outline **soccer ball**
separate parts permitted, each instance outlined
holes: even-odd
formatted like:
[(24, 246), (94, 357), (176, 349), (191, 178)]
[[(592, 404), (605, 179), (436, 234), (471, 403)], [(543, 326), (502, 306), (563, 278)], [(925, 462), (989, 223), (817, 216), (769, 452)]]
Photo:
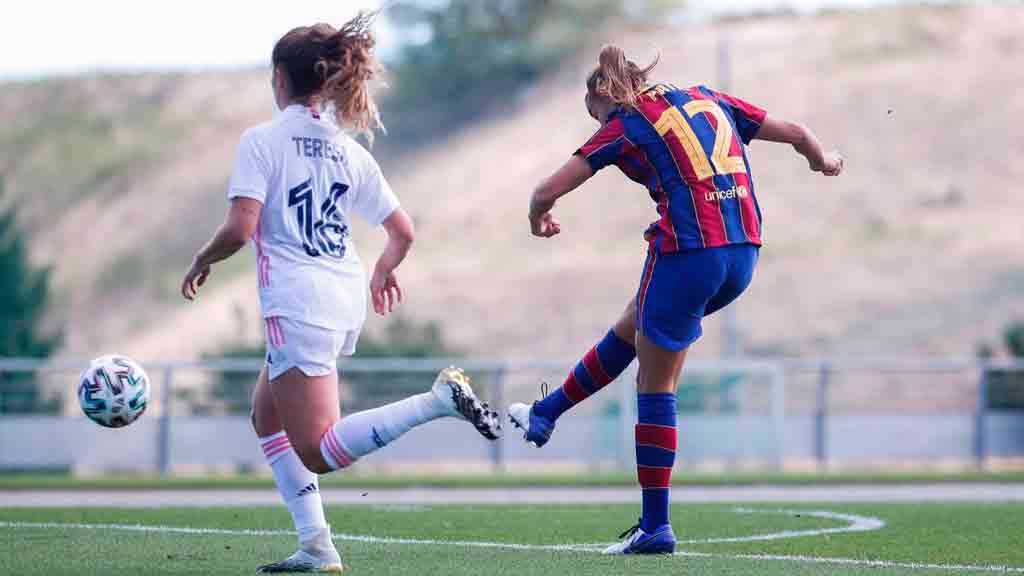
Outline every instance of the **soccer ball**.
[(137, 363), (127, 357), (115, 355), (107, 355), (94, 359), (79, 378), (78, 397), (82, 409), (86, 416), (100, 425), (111, 428), (119, 428), (131, 424), (145, 412), (149, 400), (150, 384), (147, 374)]

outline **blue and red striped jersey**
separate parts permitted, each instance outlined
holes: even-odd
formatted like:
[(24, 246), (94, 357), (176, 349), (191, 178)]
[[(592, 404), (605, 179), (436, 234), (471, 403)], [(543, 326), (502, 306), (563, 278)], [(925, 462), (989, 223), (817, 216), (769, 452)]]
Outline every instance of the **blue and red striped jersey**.
[(633, 110), (618, 109), (597, 133), (575, 153), (587, 160), (594, 172), (614, 164), (630, 179), (645, 186), (656, 203), (659, 217), (644, 234), (652, 249), (660, 253), (746, 243), (761, 245), (762, 220), (744, 147), (755, 137), (766, 116), (765, 110), (734, 97), (700, 86), (683, 89), (660, 83), (644, 92)]

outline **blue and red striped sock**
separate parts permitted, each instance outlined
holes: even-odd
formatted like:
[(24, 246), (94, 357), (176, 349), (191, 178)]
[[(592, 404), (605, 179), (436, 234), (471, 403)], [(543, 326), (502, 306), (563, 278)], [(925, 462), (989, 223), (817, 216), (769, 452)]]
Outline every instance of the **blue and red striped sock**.
[(667, 393), (638, 394), (638, 423), (635, 429), (636, 455), (638, 479), (642, 489), (642, 512), (640, 526), (643, 531), (649, 534), (670, 523), (669, 518), (669, 493), (677, 443), (677, 407), (675, 394)]
[(534, 406), (536, 413), (552, 420), (557, 420), (564, 412), (598, 391), (616, 378), (626, 369), (636, 356), (635, 348), (615, 334), (614, 330), (609, 330), (602, 340), (585, 354), (583, 358), (569, 374), (562, 386), (549, 394)]

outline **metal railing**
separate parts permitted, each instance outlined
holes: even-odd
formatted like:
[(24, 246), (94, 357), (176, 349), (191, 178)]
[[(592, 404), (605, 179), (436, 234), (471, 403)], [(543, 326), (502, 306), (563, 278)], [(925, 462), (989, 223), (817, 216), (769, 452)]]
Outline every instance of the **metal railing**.
[[(972, 461), (982, 467), (993, 458), (1024, 458), (1024, 401), (994, 410), (990, 391), (994, 382), (1024, 399), (1024, 362), (1007, 360), (906, 358), (740, 359), (689, 361), (681, 383), (680, 454), (684, 466), (697, 467), (707, 463), (778, 468), (796, 463), (824, 468), (853, 461)], [(151, 437), (153, 445), (139, 462), (166, 475), (191, 462), (235, 461), (246, 466), (259, 465), (254, 446), (241, 446), (248, 429), (244, 393), (230, 401), (205, 399), (217, 378), (230, 374), (255, 376), (263, 364), (262, 359), (226, 359), (222, 360), (142, 362), (153, 382), (153, 410), (138, 437)], [(505, 469), (510, 462), (555, 465), (569, 461), (627, 469), (633, 466), (633, 425), (635, 421), (635, 363), (607, 393), (574, 409), (560, 424), (556, 438), (544, 451), (526, 450), (512, 432), (495, 444), (437, 441), (450, 430), (440, 427), (396, 453), (395, 459), (418, 453), (426, 460), (484, 460), (495, 470)], [(123, 441), (124, 437), (102, 435), (79, 416), (74, 395), (77, 375), (88, 363), (72, 360), (0, 359), (0, 398), (14, 388), (10, 375), (23, 385), (29, 378), (61, 407), (56, 415), (0, 413), (0, 468), (31, 468), (41, 464), (26, 455), (26, 437), (36, 453), (55, 455), (43, 465), (76, 467), (97, 454), (81, 456), (64, 446), (92, 434), (98, 443)], [(454, 363), (473, 375), (481, 396), (500, 408), (511, 400), (532, 400), (542, 379), (558, 384), (573, 362), (451, 359), (347, 359), (339, 362), (346, 407), (357, 409), (382, 404), (408, 394), (405, 382), (424, 390), (435, 372)], [(209, 437), (222, 435), (240, 439), (215, 451)], [(199, 439), (187, 439), (193, 426)], [(128, 458), (114, 467), (132, 466)]]

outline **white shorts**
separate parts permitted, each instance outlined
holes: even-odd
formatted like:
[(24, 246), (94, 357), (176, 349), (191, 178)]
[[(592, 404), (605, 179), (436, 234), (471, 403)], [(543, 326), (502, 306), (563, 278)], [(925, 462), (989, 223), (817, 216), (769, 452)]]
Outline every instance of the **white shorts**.
[(354, 353), (360, 330), (338, 331), (312, 325), (282, 317), (265, 318), (267, 345), (268, 351), (266, 361), (269, 380), (273, 380), (291, 368), (297, 368), (307, 376), (322, 376), (336, 371), (338, 354), (349, 356)]

